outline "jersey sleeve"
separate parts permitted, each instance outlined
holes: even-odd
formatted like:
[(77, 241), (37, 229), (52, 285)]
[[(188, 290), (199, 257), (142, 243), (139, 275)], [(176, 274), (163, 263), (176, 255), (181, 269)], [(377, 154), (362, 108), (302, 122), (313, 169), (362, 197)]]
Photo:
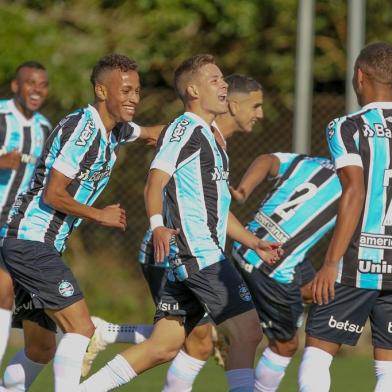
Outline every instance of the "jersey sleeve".
[(141, 127), (137, 124), (133, 122), (129, 122), (127, 123), (123, 123), (121, 124), (121, 128), (119, 134), (119, 138), (118, 142), (121, 144), (124, 144), (133, 142), (139, 138), (141, 133)]
[(358, 148), (358, 130), (355, 122), (345, 117), (344, 118), (335, 120), (330, 123), (327, 128), (327, 140), (332, 160), (336, 169), (339, 169), (346, 166), (356, 166), (363, 167), (362, 160)]
[(75, 178), (77, 174), (80, 170), (82, 161), (84, 160), (86, 155), (91, 148), (95, 149), (99, 149), (100, 137), (100, 132), (91, 120), (83, 121), (83, 118), (75, 124), (76, 120), (75, 119), (71, 119), (62, 126), (57, 155), (52, 166), (55, 169), (71, 179)]
[(278, 152), (272, 154), (277, 157), (280, 161), (280, 165), (277, 178), (278, 177), (280, 177), (285, 174), (285, 173), (295, 158), (298, 157), (298, 154), (292, 153), (285, 153)]
[(191, 120), (184, 118), (171, 124), (166, 130), (161, 133), (161, 137), (159, 139), (156, 154), (152, 162), (150, 169), (159, 169), (168, 173), (171, 177), (176, 170), (180, 168), (184, 163), (188, 162), (200, 154), (200, 132), (192, 125)]

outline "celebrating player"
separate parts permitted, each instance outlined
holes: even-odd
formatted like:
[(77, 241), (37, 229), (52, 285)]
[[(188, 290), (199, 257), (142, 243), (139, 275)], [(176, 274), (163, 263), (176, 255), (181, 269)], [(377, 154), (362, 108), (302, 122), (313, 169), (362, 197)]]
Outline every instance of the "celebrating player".
[(353, 85), (362, 109), (358, 112), (333, 120), (327, 128), (327, 138), (331, 154), (342, 185), (342, 195), (339, 205), (336, 226), (322, 267), (315, 278), (313, 286), (314, 304), (310, 309), (306, 330), (306, 347), (300, 368), (299, 381), (301, 391), (328, 391), (331, 383), (329, 369), (332, 360), (342, 344), (355, 345), (363, 329), (366, 319), (370, 317), (373, 339), (375, 366), (377, 379), (376, 392), (390, 391), (392, 383), (392, 339), (391, 330), (392, 308), (392, 263), (390, 249), (392, 219), (390, 178), (392, 172), (390, 168), (392, 113), (392, 45), (385, 43), (376, 43), (363, 48), (355, 63)]

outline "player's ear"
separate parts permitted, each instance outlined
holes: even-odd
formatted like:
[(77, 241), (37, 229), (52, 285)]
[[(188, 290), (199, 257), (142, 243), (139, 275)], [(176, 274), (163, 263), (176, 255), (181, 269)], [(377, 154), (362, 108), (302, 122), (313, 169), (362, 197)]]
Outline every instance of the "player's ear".
[(197, 86), (194, 84), (189, 84), (186, 89), (186, 93), (192, 98), (198, 98), (199, 96), (199, 92)]
[(14, 94), (18, 93), (19, 87), (19, 85), (16, 79), (13, 79), (11, 82), (11, 90), (13, 94)]
[(98, 99), (102, 101), (106, 100), (107, 96), (107, 91), (106, 87), (102, 84), (98, 83), (96, 83), (94, 88), (95, 94)]
[(238, 105), (237, 101), (231, 100), (228, 101), (228, 105), (229, 113), (233, 116), (235, 116), (238, 112)]

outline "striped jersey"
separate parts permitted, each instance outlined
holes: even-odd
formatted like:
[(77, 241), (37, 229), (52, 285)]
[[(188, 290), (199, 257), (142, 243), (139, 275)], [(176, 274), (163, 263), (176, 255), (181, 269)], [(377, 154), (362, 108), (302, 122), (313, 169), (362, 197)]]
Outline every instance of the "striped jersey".
[(160, 136), (155, 157), (151, 165), (151, 169), (160, 169), (172, 176), (165, 188), (166, 219), (169, 227), (180, 229), (180, 234), (171, 242), (170, 255), (170, 262), (172, 266), (186, 271), (184, 278), (197, 271), (222, 260), (226, 258), (224, 251), (229, 208), (231, 197), (228, 187), (229, 164), (227, 155), (223, 148), (216, 142), (210, 127), (203, 119), (188, 111), (174, 120)]
[(339, 265), (338, 282), (351, 286), (368, 289), (392, 290), (392, 161), (391, 157), (392, 141), (392, 102), (375, 102), (367, 105), (357, 112), (334, 120), (327, 127), (327, 138), (331, 155), (337, 169), (352, 165), (363, 167), (366, 193), (366, 198), (360, 220), (346, 252), (340, 261)]
[(280, 164), (277, 182), (271, 191), (265, 198), (251, 221), (247, 224), (247, 229), (263, 240), (283, 242), (284, 255), (276, 264), (270, 265), (263, 262), (256, 252), (235, 241), (233, 245), (233, 256), (238, 261), (248, 263), (259, 269), (280, 283), (289, 283), (293, 281), (295, 272), (295, 267), (304, 260), (307, 253), (325, 234), (333, 228), (336, 220), (338, 201), (341, 194), (341, 186), (331, 161), (325, 158), (286, 153), (276, 153), (275, 156), (280, 160)]
[(87, 205), (92, 205), (107, 184), (114, 164), (116, 160), (116, 153), (120, 144), (136, 140), (140, 131), (139, 127), (132, 123), (119, 123), (108, 135), (97, 110), (93, 106), (89, 105), (70, 114), (61, 120), (49, 137), (45, 145), (43, 153), (38, 163), (34, 178), (30, 190), (18, 198), (15, 204), (15, 213), (12, 217), (10, 222), (7, 236), (25, 240), (32, 240), (46, 243), (52, 245), (61, 253), (64, 249), (66, 240), (74, 227), (80, 225), (81, 219), (58, 211), (43, 202), (43, 192), (52, 168), (60, 172), (72, 180), (66, 189), (77, 202)]
[(44, 143), (51, 129), (50, 123), (44, 116), (37, 112), (33, 114), (32, 118), (28, 119), (16, 108), (13, 98), (8, 100), (0, 100), (0, 156), (15, 150), (21, 153), (21, 163), (17, 170), (5, 169), (0, 169), (0, 237), (4, 237), (7, 230), (5, 224), (9, 217), (11, 209), (17, 195), (28, 190), (38, 159), (42, 154)]

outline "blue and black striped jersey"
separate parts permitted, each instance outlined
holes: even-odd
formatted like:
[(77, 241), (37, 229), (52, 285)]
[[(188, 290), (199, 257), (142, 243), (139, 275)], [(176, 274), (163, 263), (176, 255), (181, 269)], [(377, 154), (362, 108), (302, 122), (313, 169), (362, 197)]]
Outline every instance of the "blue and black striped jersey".
[(266, 263), (251, 249), (245, 247), (236, 241), (233, 245), (233, 256), (246, 262), (260, 269), (272, 278), (282, 283), (289, 283), (293, 281), (296, 266), (304, 260), (307, 253), (326, 233), (334, 227), (336, 219), (338, 201), (341, 194), (340, 182), (335, 172), (332, 162), (327, 159), (302, 155), (283, 153), (277, 153), (280, 163), (278, 179), (273, 189), (262, 202), (257, 212), (246, 227), (261, 239), (282, 242), (284, 253), (282, 257), (276, 264), (270, 265)]
[(81, 204), (92, 205), (107, 184), (114, 164), (116, 160), (116, 153), (120, 144), (135, 140), (138, 136), (139, 127), (131, 123), (119, 123), (108, 135), (99, 114), (93, 106), (89, 105), (88, 107), (75, 111), (61, 120), (49, 137), (45, 145), (44, 151), (39, 161), (30, 190), (18, 198), (15, 204), (15, 211), (9, 224), (7, 237), (15, 237), (19, 239), (39, 241), (52, 245), (61, 253), (65, 246), (65, 242), (72, 230), (80, 224), (81, 220), (75, 216), (67, 215), (52, 208), (43, 202), (43, 191), (47, 183), (52, 167), (72, 180), (67, 189), (71, 196)]
[(20, 111), (15, 106), (13, 99), (9, 100), (0, 100), (0, 156), (15, 150), (21, 153), (21, 164), (17, 170), (5, 169), (0, 169), (0, 237), (4, 237), (7, 229), (5, 224), (9, 217), (11, 208), (18, 194), (28, 191), (38, 159), (42, 154), (44, 143), (51, 129), (50, 123), (44, 116), (37, 112), (33, 114), (32, 118), (26, 119)]
[(332, 158), (337, 169), (352, 165), (363, 167), (365, 183), (366, 197), (362, 214), (360, 220), (347, 250), (339, 264), (338, 282), (351, 286), (369, 289), (392, 289), (392, 161), (391, 157), (392, 119), (392, 102), (375, 102), (365, 106), (358, 112), (333, 120), (327, 128), (327, 138)]
[(231, 198), (228, 186), (229, 163), (226, 153), (221, 146), (217, 144), (209, 125), (202, 119), (193, 113), (187, 112), (173, 121), (161, 135), (151, 169), (159, 169), (168, 173), (171, 178), (165, 189), (165, 196), (168, 227), (180, 228), (180, 233), (172, 243), (170, 261), (173, 266), (185, 266), (188, 275), (203, 268), (225, 259), (224, 251), (229, 208)]

